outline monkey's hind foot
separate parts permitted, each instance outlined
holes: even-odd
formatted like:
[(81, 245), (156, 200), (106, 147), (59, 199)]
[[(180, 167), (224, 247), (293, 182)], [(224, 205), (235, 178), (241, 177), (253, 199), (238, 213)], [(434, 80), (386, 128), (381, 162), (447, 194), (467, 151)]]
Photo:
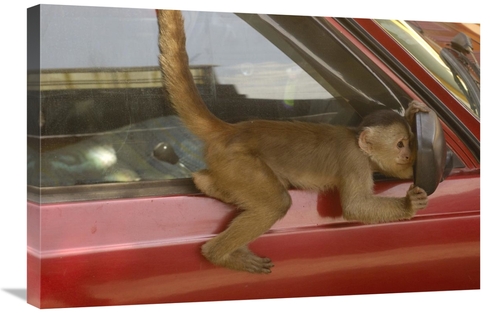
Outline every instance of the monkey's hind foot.
[(231, 253), (220, 258), (215, 257), (207, 248), (205, 244), (202, 248), (202, 253), (208, 260), (214, 264), (235, 270), (246, 271), (252, 273), (262, 273), (266, 274), (271, 273), (271, 269), (274, 265), (270, 258), (263, 258), (259, 257), (252, 252), (246, 247), (239, 248)]

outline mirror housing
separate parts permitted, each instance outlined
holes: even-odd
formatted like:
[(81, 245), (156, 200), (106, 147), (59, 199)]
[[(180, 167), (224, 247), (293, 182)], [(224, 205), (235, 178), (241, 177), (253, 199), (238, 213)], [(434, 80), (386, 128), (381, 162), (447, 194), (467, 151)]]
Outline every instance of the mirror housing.
[(416, 160), (414, 166), (414, 185), (424, 189), (427, 195), (431, 195), (436, 189), (438, 185), (449, 173), (452, 167), (452, 152), (448, 150), (441, 125), (439, 119), (434, 111), (430, 110), (429, 112), (416, 112), (413, 127), (416, 138), (417, 151)]

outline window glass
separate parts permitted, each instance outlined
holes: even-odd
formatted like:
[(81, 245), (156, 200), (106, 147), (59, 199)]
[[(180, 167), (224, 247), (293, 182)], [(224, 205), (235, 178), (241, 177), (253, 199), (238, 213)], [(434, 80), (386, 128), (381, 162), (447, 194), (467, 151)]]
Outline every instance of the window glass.
[[(204, 168), (202, 143), (184, 127), (165, 99), (158, 66), (157, 25), (155, 10), (79, 7), (42, 5), (41, 12), (40, 83), (36, 72), (28, 72), (28, 106), (38, 110), (28, 109), (28, 185), (40, 187), (52, 187), (145, 181), (171, 180), (190, 177), (192, 172)], [(253, 24), (236, 15), (227, 13), (184, 12), (191, 71), (201, 95), (209, 108), (220, 118), (232, 122), (256, 118), (281, 120), (290, 119), (354, 126), (360, 121), (364, 108), (387, 103), (390, 107), (401, 111), (400, 96), (393, 90), (388, 90), (389, 83), (380, 82), (374, 70), (370, 69), (338, 42), (325, 33), (313, 36), (314, 27), (290, 22), (290, 34), (303, 32), (294, 38), (306, 44), (308, 40), (318, 40), (317, 50), (311, 49), (311, 60), (321, 57), (323, 61), (316, 64), (275, 37), (255, 29)], [(307, 32), (301, 31), (305, 27), (313, 27)]]

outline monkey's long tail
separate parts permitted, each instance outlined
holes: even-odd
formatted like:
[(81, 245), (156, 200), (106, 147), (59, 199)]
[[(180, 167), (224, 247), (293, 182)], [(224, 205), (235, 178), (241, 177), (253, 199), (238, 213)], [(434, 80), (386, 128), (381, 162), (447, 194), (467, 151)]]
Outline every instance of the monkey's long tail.
[(168, 10), (158, 10), (157, 13), (159, 28), (159, 40), (160, 54), (159, 58), (163, 79), (163, 83), (169, 95), (171, 102), (181, 119), (187, 127), (189, 129), (202, 140), (207, 140), (221, 129), (225, 129), (232, 126), (219, 119), (209, 111), (201, 97), (195, 85), (193, 78), (189, 69), (188, 57), (185, 46), (186, 40), (184, 28), (184, 21), (180, 11)]

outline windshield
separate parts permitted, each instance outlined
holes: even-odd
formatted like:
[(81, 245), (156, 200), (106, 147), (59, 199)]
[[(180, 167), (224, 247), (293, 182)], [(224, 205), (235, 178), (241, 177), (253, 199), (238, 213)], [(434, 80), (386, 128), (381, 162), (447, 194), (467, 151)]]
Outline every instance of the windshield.
[(428, 39), (427, 41), (405, 21), (387, 20), (377, 20), (378, 23), (396, 40), (405, 48), (454, 95), (466, 107), (479, 118), (479, 94), (478, 90), (479, 86), (478, 81), (470, 76), (466, 71), (460, 71), (459, 65), (450, 64), (439, 52), (443, 49), (436, 44), (430, 45)]

